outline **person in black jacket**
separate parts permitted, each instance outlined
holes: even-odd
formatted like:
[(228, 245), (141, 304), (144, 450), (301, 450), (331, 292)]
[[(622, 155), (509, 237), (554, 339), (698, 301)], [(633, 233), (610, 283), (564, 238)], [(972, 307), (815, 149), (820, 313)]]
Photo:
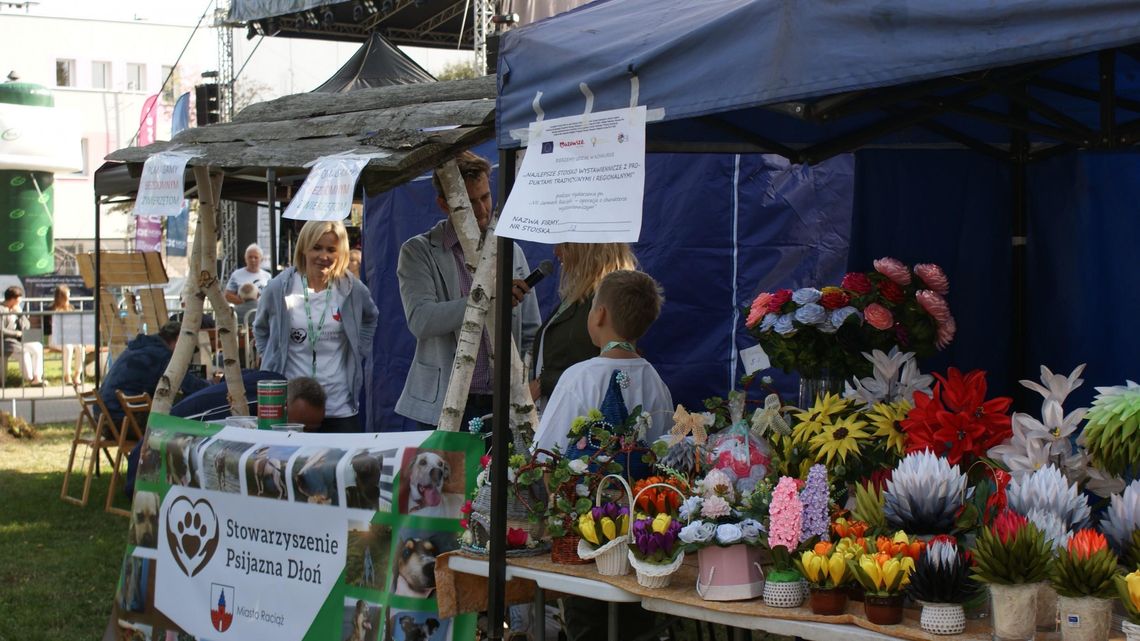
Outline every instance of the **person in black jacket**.
[[(124, 415), (115, 391), (121, 391), (126, 395), (145, 393), (152, 394), (169, 363), (181, 329), (180, 322), (172, 320), (163, 325), (157, 334), (140, 334), (129, 342), (126, 349), (115, 359), (100, 386), (99, 393), (112, 421), (119, 425)], [(208, 386), (207, 382), (187, 372), (182, 382), (181, 391), (185, 394), (191, 394)]]

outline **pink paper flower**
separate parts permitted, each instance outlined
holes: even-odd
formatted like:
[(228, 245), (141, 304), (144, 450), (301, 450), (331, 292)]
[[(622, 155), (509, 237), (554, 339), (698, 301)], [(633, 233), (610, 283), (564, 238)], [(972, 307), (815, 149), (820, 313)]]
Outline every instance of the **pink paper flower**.
[(779, 481), (774, 489), (770, 506), (769, 547), (784, 546), (790, 551), (795, 549), (800, 541), (803, 507), (797, 491), (795, 479), (784, 476)]
[(952, 316), (946, 322), (939, 325), (936, 334), (936, 346), (940, 349), (945, 349), (951, 342), (956, 332), (956, 323)]
[(915, 296), (920, 306), (941, 326), (952, 319), (948, 304), (944, 298), (936, 292), (929, 290), (919, 290)]
[(715, 495), (706, 498), (702, 501), (701, 514), (704, 518), (714, 519), (729, 515), (731, 512), (731, 508), (728, 502), (724, 498)]
[(771, 306), (773, 299), (773, 295), (767, 292), (763, 292), (754, 299), (751, 305), (750, 312), (746, 321), (746, 325), (751, 328), (756, 326), (768, 312), (772, 311)]
[(864, 320), (873, 327), (880, 330), (886, 330), (892, 327), (894, 323), (894, 319), (892, 313), (887, 309), (877, 303), (872, 303), (864, 309)]
[(902, 262), (890, 257), (884, 257), (873, 261), (874, 269), (900, 286), (905, 287), (911, 283), (911, 275), (909, 269)]
[(914, 268), (914, 272), (928, 288), (943, 296), (947, 296), (949, 289), (948, 279), (942, 269), (937, 264), (917, 264)]

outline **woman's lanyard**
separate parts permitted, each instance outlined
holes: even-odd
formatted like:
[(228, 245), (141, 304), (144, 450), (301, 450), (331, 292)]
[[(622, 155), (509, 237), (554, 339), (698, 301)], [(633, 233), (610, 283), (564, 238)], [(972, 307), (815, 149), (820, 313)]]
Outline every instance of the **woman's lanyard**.
[(332, 282), (326, 283), (326, 288), (325, 305), (319, 323), (314, 331), (306, 276), (302, 274), (301, 279), (308, 330), (307, 338), (311, 348), (312, 358), (312, 377), (316, 379), (317, 373), (317, 345), (319, 341), (320, 335), (326, 320), (329, 307), (331, 306), (331, 298)]
[(604, 353), (609, 351), (612, 349), (622, 349), (627, 351), (636, 353), (636, 350), (630, 342), (626, 341), (610, 341), (605, 344), (600, 353)]

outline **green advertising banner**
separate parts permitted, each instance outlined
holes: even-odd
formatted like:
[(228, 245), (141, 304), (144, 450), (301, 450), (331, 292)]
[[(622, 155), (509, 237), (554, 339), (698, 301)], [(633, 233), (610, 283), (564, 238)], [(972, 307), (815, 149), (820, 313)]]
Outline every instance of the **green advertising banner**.
[(484, 444), (476, 434), (439, 432), (328, 435), (248, 429), (203, 423), (153, 414), (141, 452), (126, 551), (114, 605), (114, 615), (125, 638), (156, 641), (266, 639), (285, 641), (444, 641), (474, 638), (475, 615), (441, 619), (437, 613), (434, 576), (435, 556), (458, 547), (460, 510), (477, 475)]

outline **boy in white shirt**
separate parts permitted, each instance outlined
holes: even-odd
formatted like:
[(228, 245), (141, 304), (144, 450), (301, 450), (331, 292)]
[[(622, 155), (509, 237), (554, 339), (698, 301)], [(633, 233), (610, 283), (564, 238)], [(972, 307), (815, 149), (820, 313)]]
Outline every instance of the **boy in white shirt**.
[(600, 355), (572, 366), (565, 371), (559, 380), (542, 415), (535, 437), (535, 448), (561, 453), (566, 451), (569, 427), (574, 419), (601, 405), (615, 369), (623, 372), (622, 394), (627, 410), (640, 406), (651, 418), (647, 441), (652, 442), (671, 429), (674, 406), (669, 391), (651, 364), (636, 353), (636, 341), (643, 336), (658, 316), (663, 301), (658, 284), (647, 274), (630, 270), (617, 270), (604, 277), (597, 289), (587, 321), (588, 331), (594, 345), (600, 348)]

